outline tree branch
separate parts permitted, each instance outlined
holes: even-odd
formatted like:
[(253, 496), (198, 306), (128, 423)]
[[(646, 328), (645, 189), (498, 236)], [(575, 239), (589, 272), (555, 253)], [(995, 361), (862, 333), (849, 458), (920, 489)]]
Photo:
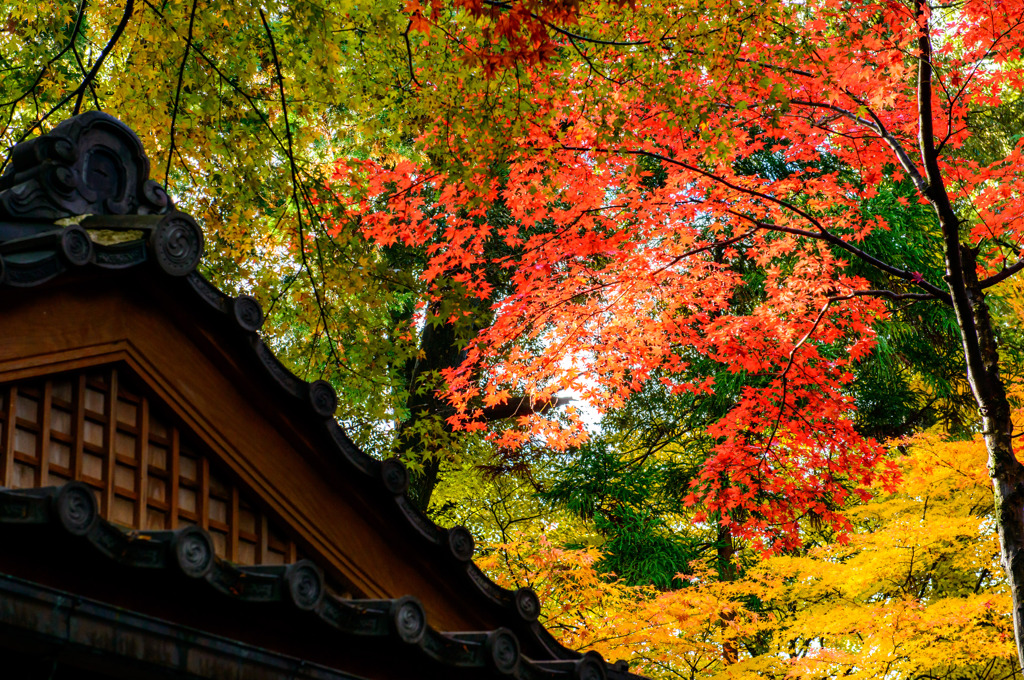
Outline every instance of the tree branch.
[[(532, 11), (528, 11), (529, 16), (543, 25), (559, 34), (569, 38), (591, 43), (609, 46), (628, 47), (648, 45), (655, 41), (648, 40), (640, 41), (608, 41), (572, 33), (542, 18)], [(512, 4), (505, 2), (501, 2), (497, 0), (483, 0), (483, 4), (501, 9), (512, 10)], [(663, 36), (660, 40), (665, 40), (669, 38)]]
[(866, 289), (862, 290), (854, 290), (842, 295), (830, 297), (829, 300), (834, 302), (851, 299), (854, 297), (881, 297), (893, 300), (918, 300), (925, 301), (937, 299), (935, 295), (928, 293), (898, 293), (894, 291), (883, 289)]
[[(83, 79), (86, 75), (87, 71), (83, 59), (79, 54), (76, 46), (72, 42), (72, 46), (71, 50)], [(96, 93), (94, 85), (91, 82), (88, 87), (92, 99), (97, 110), (102, 110), (102, 106)], [(79, 107), (79, 103), (76, 102), (76, 112)]]
[(990, 287), (1010, 277), (1023, 269), (1024, 269), (1024, 260), (1021, 260), (1010, 266), (1005, 268), (998, 273), (986, 278), (979, 282), (979, 288), (984, 289)]
[[(230, 85), (235, 92), (239, 94), (259, 117), (266, 128), (277, 144), (283, 151), (287, 151), (284, 141), (280, 139), (270, 123), (267, 117), (251, 96), (221, 70), (216, 63), (203, 52), (200, 46), (193, 43), (192, 51), (212, 68), (222, 81)], [(147, 6), (157, 14), (166, 23), (166, 19), (161, 10), (154, 5), (150, 0), (143, 0)], [(172, 27), (171, 32), (177, 36)]]
[(169, 190), (169, 174), (171, 169), (175, 142), (176, 120), (179, 108), (180, 98), (183, 82), (184, 73), (193, 41), (193, 28), (197, 5), (197, 0), (193, 0), (190, 15), (186, 43), (179, 69), (170, 126), (169, 152), (165, 169), (165, 189)]
[[(937, 214), (942, 232), (947, 271), (945, 276), (961, 333), (969, 379), (977, 401), (982, 408), (990, 402), (993, 394), (985, 364), (971, 298), (965, 281), (965, 268), (959, 235), (959, 220), (954, 211), (942, 179), (934, 137), (932, 49), (928, 21), (924, 19), (918, 41), (918, 72), (917, 95), (920, 152), (928, 185), (926, 195)], [(920, 19), (925, 16), (925, 0), (915, 0), (915, 15)]]
[(422, 85), (415, 76), (412, 55), (412, 50), (409, 38), (409, 33), (412, 26), (412, 20), (410, 19), (404, 32), (403, 35), (406, 47), (408, 69), (412, 82), (416, 84), (418, 87), (422, 87)]
[(783, 232), (826, 241), (856, 256), (860, 259), (885, 272), (912, 283), (939, 299), (951, 304), (952, 301), (948, 293), (922, 279), (919, 274), (900, 269), (856, 247), (828, 231), (817, 218), (796, 205), (757, 190), (738, 185), (721, 176), (684, 162), (655, 152), (634, 149), (616, 150), (599, 147), (580, 147), (561, 145), (562, 149), (570, 151), (610, 153), (649, 157), (687, 169), (731, 189), (775, 204), (801, 217), (815, 227), (816, 231), (783, 227), (751, 218), (732, 211), (730, 213), (748, 220), (760, 228)]
[[(805, 106), (830, 110), (867, 128), (879, 136), (892, 150), (900, 165), (914, 183), (918, 190), (924, 193), (927, 188), (927, 183), (901, 143), (892, 136), (876, 114), (869, 108), (865, 106), (873, 120), (868, 120), (842, 108), (833, 105), (806, 100), (792, 99), (791, 103), (800, 106)], [(849, 95), (859, 104), (864, 105), (858, 99)]]
[(483, 417), (487, 421), (501, 420), (536, 414), (542, 414), (573, 401), (571, 397), (534, 398), (529, 396), (507, 398), (503, 403), (483, 408), (481, 412)]
[(637, 156), (645, 156), (678, 166), (701, 175), (736, 191), (768, 201), (796, 214), (819, 229), (824, 230), (817, 218), (793, 204), (765, 193), (736, 184), (720, 176), (674, 158), (650, 151), (633, 149), (619, 150), (597, 147), (574, 147), (561, 145), (562, 149), (570, 151), (587, 151), (603, 153), (618, 153)]
[(32, 84), (20, 95), (13, 100), (0, 104), (2, 107), (15, 106), (31, 93), (32, 93), (42, 80), (49, 68), (73, 47), (80, 29), (86, 6), (88, 0), (81, 1), (75, 23), (70, 37), (67, 44), (53, 57), (45, 64), (36, 77)]
[(319, 312), (324, 323), (324, 332), (328, 340), (329, 352), (339, 366), (344, 365), (337, 353), (337, 344), (331, 336), (326, 308), (321, 293), (305, 253), (305, 238), (302, 214), (302, 206), (299, 196), (299, 173), (293, 151), (293, 143), (288, 116), (287, 99), (285, 94), (282, 71), (272, 32), (262, 7), (259, 13), (268, 40), (275, 69), (287, 144), (288, 159), (292, 183), (292, 200), (295, 206), (298, 229), (298, 246), (301, 263), (310, 281)]
[(823, 229), (815, 231), (781, 226), (757, 220), (733, 211), (728, 212), (753, 223), (761, 229), (787, 233), (814, 239), (823, 240), (851, 253), (879, 270), (906, 281), (926, 291), (928, 298), (921, 299), (937, 299), (949, 304), (953, 304), (949, 293), (925, 281), (918, 273), (900, 269), (870, 254)]
[(787, 364), (782, 373), (780, 380), (781, 404), (770, 435), (764, 448), (765, 452), (769, 451), (779, 428), (786, 405), (786, 394), (788, 390), (788, 374), (794, 364), (796, 354), (817, 329), (829, 308), (836, 300), (829, 298), (817, 315), (811, 327), (790, 351)]

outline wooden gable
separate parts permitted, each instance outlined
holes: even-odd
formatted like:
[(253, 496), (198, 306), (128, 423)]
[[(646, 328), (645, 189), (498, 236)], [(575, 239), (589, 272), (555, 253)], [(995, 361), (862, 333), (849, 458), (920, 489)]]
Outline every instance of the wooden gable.
[[(101, 647), (104, 655), (164, 669), (172, 662), (190, 670), (179, 677), (218, 677), (244, 657), (247, 671), (272, 677), (373, 678), (421, 677), (634, 678), (623, 666), (565, 649), (537, 622), (540, 605), (532, 590), (507, 591), (494, 584), (472, 563), (473, 539), (461, 526), (442, 530), (415, 508), (405, 493), (409, 476), (400, 461), (377, 461), (355, 447), (335, 420), (336, 398), (327, 382), (305, 382), (288, 371), (259, 336), (263, 313), (252, 298), (227, 296), (194, 271), (202, 250), (202, 231), (148, 177), (148, 164), (138, 140), (124, 125), (104, 114), (88, 113), (60, 124), (53, 132), (16, 149), (12, 169), (0, 179), (0, 516), (0, 538), (13, 548), (0, 552), (0, 633), (65, 649), (59, 631), (76, 617), (101, 632), (74, 643), (85, 658)], [(52, 612), (70, 597), (93, 608), (73, 606), (58, 625)], [(125, 646), (118, 625), (132, 617), (138, 620)], [(188, 665), (215, 650), (219, 660)], [(222, 599), (206, 601), (203, 583)]]
[[(412, 506), (380, 503), (397, 495), (385, 489), (381, 464), (366, 457), (362, 462), (377, 479), (368, 479), (345, 463), (335, 438), (345, 436), (330, 416), (316, 413), (310, 400), (285, 393), (260, 358), (280, 366), (253, 332), (231, 327), (197, 295), (185, 279), (178, 291), (154, 285), (144, 269), (79, 280), (70, 275), (0, 301), (0, 314), (10, 338), (0, 349), (0, 389), (5, 392), (3, 471), (9, 488), (52, 485), (64, 478), (82, 480), (97, 490), (102, 517), (132, 530), (176, 529), (194, 523), (209, 531), (221, 557), (240, 564), (289, 563), (302, 556), (318, 560), (342, 591), (359, 597), (394, 598), (413, 593), (423, 602), (429, 618), (445, 629), (468, 630), (496, 627), (459, 590), (447, 585), (445, 572), (459, 561), (421, 553), (403, 512)], [(242, 559), (244, 536), (258, 535), (241, 515), (243, 503), (267, 522), (267, 548), (258, 561)], [(238, 515), (228, 503), (233, 488), (239, 499)], [(311, 386), (291, 376), (297, 389), (308, 392)], [(439, 546), (446, 533), (430, 524)], [(216, 335), (234, 329), (234, 344)], [(170, 467), (157, 467), (153, 459), (165, 456)], [(344, 439), (353, 456), (363, 455)], [(193, 305), (175, 299), (175, 292)], [(148, 421), (139, 422), (145, 408)]]
[(0, 464), (0, 488), (29, 489), (80, 481), (95, 489), (100, 515), (120, 527), (137, 530), (173, 530), (194, 525), (209, 531), (218, 557), (240, 565), (284, 565), (304, 558), (295, 537), (252, 491), (243, 485), (191, 432), (181, 426), (160, 401), (153, 398), (125, 364), (85, 369), (7, 384), (0, 394), (0, 437), (4, 442)]

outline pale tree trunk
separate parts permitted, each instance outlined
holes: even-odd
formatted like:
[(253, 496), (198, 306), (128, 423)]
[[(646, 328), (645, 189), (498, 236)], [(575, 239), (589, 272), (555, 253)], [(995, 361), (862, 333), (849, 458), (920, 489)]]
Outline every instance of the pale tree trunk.
[[(995, 518), (1000, 542), (1001, 560), (1009, 582), (1012, 600), (1012, 613), (1019, 665), (1024, 670), (1024, 467), (1016, 460), (1011, 441), (1012, 423), (1005, 395), (1001, 388), (997, 399), (991, 399), (989, 404), (979, 405), (983, 420), (983, 433), (988, 453), (988, 469), (993, 483)], [(993, 357), (991, 365), (994, 374), (998, 371), (997, 357)]]

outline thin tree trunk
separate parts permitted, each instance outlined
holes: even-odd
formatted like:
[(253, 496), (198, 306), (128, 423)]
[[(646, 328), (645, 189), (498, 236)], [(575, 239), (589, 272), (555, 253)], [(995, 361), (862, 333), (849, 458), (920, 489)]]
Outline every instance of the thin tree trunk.
[(421, 334), (419, 355), (406, 366), (406, 381), (409, 391), (407, 402), (409, 418), (400, 425), (398, 435), (400, 450), (423, 465), (421, 471), (411, 476), (409, 490), (411, 498), (420, 510), (426, 512), (434, 489), (437, 484), (442, 459), (449, 455), (451, 427), (446, 421), (455, 411), (438, 392), (440, 386), (439, 377), (441, 370), (457, 366), (462, 359), (455, 327), (447, 323), (432, 323), (430, 319)]
[[(405, 379), (409, 392), (407, 400), (408, 418), (398, 426), (398, 451), (421, 464), (421, 469), (410, 476), (409, 495), (420, 510), (427, 512), (432, 494), (439, 481), (442, 462), (453, 455), (453, 429), (446, 419), (456, 413), (441, 391), (442, 383), (440, 375), (442, 370), (458, 367), (465, 357), (457, 330), (453, 324), (427, 322), (421, 335), (418, 356), (405, 366)], [(507, 401), (481, 409), (480, 418), (486, 421), (497, 421), (546, 412), (572, 400), (563, 397), (534, 398), (529, 395), (513, 395)], [(431, 309), (432, 320), (436, 321), (441, 304)]]

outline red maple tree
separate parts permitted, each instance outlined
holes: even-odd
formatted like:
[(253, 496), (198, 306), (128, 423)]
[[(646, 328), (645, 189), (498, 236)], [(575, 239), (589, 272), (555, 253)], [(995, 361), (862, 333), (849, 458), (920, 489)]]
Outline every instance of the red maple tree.
[[(457, 427), (484, 427), (474, 414), (524, 391), (542, 400), (566, 388), (601, 407), (614, 407), (655, 374), (676, 390), (708, 392), (714, 384), (685, 379), (688, 362), (702, 355), (758, 378), (711, 431), (719, 442), (691, 493), (737, 535), (775, 547), (796, 545), (800, 519), (810, 512), (841, 528), (843, 499), (888, 472), (881, 446), (853, 429), (850, 365), (873, 349), (873, 327), (891, 303), (949, 305), (959, 321), (967, 373), (979, 409), (992, 473), (1004, 564), (1010, 580), (1019, 650), (1024, 651), (1024, 468), (1013, 455), (1011, 411), (1000, 374), (997, 333), (986, 302), (992, 287), (1023, 269), (1021, 144), (1012, 140), (994, 160), (969, 151), (988, 115), (1021, 90), (1024, 4), (997, 0), (969, 0), (950, 7), (922, 2), (817, 0), (810, 3), (657, 3), (632, 10), (604, 4), (472, 0), (455, 4), (407, 2), (410, 21), (409, 65), (421, 90), (441, 89), (424, 58), (416, 67), (412, 56), (439, 38), (458, 46), (467, 71), (496, 84), (491, 89), (466, 87), (466, 101), (446, 111), (418, 140), (427, 161), (388, 164), (350, 159), (337, 165), (337, 183), (363, 235), (384, 246), (397, 242), (426, 247), (430, 261), (422, 276), (493, 304), (494, 320), (469, 347), (464, 363), (447, 374)], [(944, 280), (935, 280), (863, 247), (866, 235), (895, 227), (935, 238), (945, 259)], [(933, 218), (891, 225), (864, 207), (893, 185), (932, 208)], [(734, 304), (745, 283), (734, 263), (749, 260), (765, 275), (755, 304)], [(558, 441), (557, 429), (538, 419), (497, 436), (503, 446), (540, 433)], [(487, 273), (504, 268), (511, 293), (495, 296)], [(852, 273), (854, 264), (875, 269), (887, 284), (881, 288)], [(487, 206), (504, 204), (511, 219), (490, 220)], [(888, 214), (899, 214), (907, 198), (894, 198)], [(581, 435), (570, 428), (561, 442)]]

